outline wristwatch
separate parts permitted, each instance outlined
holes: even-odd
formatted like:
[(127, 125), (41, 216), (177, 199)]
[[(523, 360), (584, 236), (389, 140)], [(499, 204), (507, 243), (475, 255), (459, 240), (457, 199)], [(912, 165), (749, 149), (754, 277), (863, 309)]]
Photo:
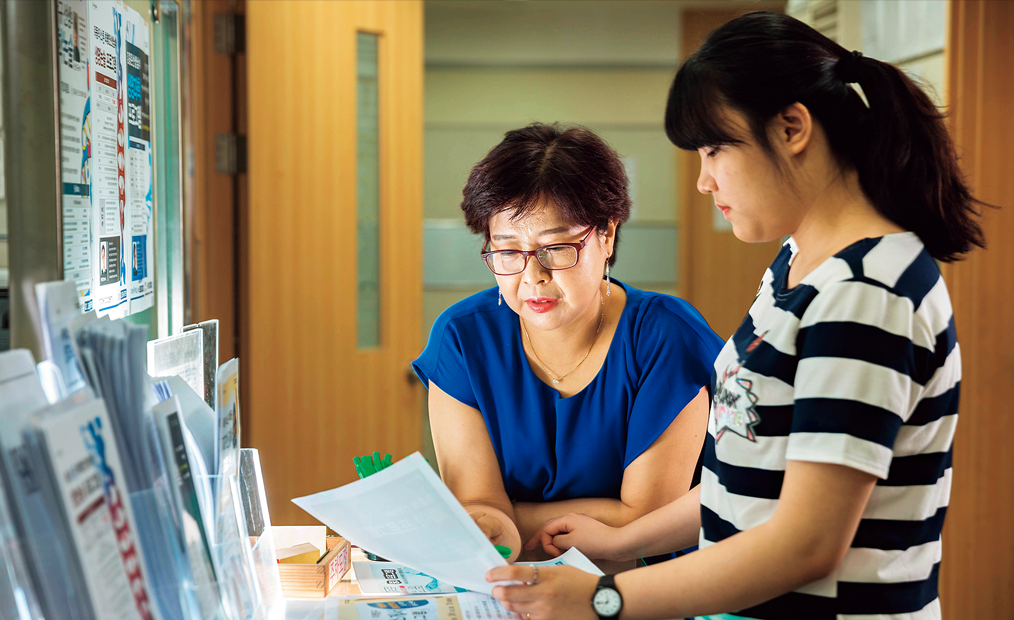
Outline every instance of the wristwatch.
[(601, 620), (614, 619), (618, 617), (622, 608), (623, 602), (622, 598), (615, 584), (614, 577), (609, 574), (600, 578), (591, 602), (594, 611)]

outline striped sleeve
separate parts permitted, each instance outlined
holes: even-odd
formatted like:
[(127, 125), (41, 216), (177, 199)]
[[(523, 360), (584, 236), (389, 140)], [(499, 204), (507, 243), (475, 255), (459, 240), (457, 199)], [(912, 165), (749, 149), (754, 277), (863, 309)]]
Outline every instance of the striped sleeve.
[(915, 315), (912, 301), (870, 281), (845, 280), (833, 283), (818, 293), (803, 315), (797, 339), (798, 362), (794, 383), (794, 406), (786, 459), (844, 465), (886, 479), (892, 460), (892, 449), (900, 429), (918, 398), (926, 379), (920, 381), (917, 347), (912, 340)]

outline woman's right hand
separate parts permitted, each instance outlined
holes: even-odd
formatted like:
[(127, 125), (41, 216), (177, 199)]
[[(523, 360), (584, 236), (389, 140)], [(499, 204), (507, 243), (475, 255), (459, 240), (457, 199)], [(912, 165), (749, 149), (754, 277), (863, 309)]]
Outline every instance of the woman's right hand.
[(544, 551), (553, 557), (558, 556), (570, 548), (575, 547), (590, 559), (615, 560), (626, 560), (623, 542), (623, 528), (610, 527), (584, 514), (571, 513), (566, 515), (546, 521), (529, 541), (525, 543), (524, 549), (531, 550), (541, 545)]
[(494, 517), (482, 511), (469, 512), (475, 522), (493, 545), (505, 545), (507, 532), (501, 520)]

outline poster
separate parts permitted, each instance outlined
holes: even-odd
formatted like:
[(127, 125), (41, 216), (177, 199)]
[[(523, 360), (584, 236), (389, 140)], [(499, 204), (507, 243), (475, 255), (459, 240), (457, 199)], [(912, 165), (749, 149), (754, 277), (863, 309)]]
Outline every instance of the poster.
[(58, 0), (60, 130), (64, 279), (75, 281), (82, 309), (117, 318), (152, 307), (154, 298), (153, 158), (151, 136), (151, 33), (145, 16), (115, 0)]
[(123, 6), (117, 2), (89, 0), (88, 33), (90, 41), (90, 76), (91, 80), (90, 123), (91, 183), (90, 194), (92, 210), (92, 256), (97, 261), (92, 270), (94, 307), (99, 314), (117, 318), (125, 316), (129, 309), (127, 285), (127, 264), (122, 253), (129, 248), (125, 242), (125, 235), (129, 236), (126, 220), (125, 96), (126, 86), (123, 47)]
[(64, 279), (75, 283), (81, 309), (86, 312), (92, 309), (92, 239), (90, 188), (90, 125), (89, 51), (88, 12), (85, 0), (61, 0), (58, 4), (58, 41), (60, 105), (60, 179), (62, 190), (62, 206)]
[(126, 150), (126, 194), (129, 229), (124, 231), (124, 243), (130, 306), (129, 313), (139, 312), (152, 306), (154, 294), (153, 275), (151, 267), (153, 227), (152, 216), (152, 158), (150, 132), (150, 35), (147, 23), (139, 13), (127, 7), (125, 11), (123, 56), (120, 60), (126, 69), (126, 119), (127, 123)]

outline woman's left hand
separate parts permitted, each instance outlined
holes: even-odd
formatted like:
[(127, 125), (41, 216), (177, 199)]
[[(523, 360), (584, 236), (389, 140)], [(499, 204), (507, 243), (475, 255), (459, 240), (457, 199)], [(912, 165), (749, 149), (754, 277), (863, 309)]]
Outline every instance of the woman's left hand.
[(570, 566), (539, 566), (537, 581), (532, 585), (526, 585), (535, 575), (535, 569), (529, 565), (512, 565), (492, 569), (486, 575), (487, 582), (501, 582), (508, 581), (523, 582), (522, 585), (495, 586), (492, 593), (504, 607), (524, 620), (555, 620), (559, 618), (597, 620), (591, 604), (599, 577)]

